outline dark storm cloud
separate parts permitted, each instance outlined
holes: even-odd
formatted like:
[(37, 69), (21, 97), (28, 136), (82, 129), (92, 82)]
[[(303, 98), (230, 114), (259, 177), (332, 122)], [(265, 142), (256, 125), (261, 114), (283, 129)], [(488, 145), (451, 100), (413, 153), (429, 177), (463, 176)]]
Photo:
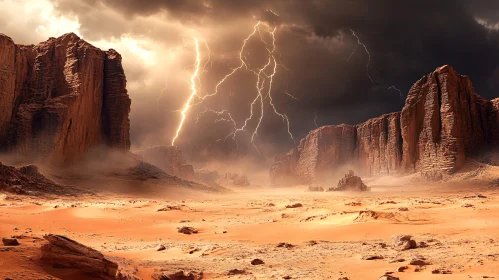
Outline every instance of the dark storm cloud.
[[(54, 0), (59, 6), (60, 11), (75, 13), (79, 16), (82, 30), (100, 37), (121, 35), (125, 33), (142, 34), (154, 40), (174, 40), (176, 29), (160, 28), (147, 22), (140, 24), (140, 19), (156, 16), (167, 21), (180, 23), (195, 28), (214, 28), (217, 40), (210, 41), (210, 47), (217, 51), (213, 66), (205, 77), (207, 85), (227, 71), (227, 67), (238, 62), (234, 60), (241, 42), (257, 19), (281, 26), (276, 35), (280, 61), (291, 70), (280, 69), (274, 88), (274, 94), (278, 100), (277, 107), (290, 115), (293, 131), (299, 139), (314, 127), (313, 119), (316, 112), (319, 125), (345, 123), (354, 124), (384, 113), (400, 110), (403, 104), (398, 92), (389, 87), (396, 86), (405, 95), (414, 82), (441, 65), (450, 64), (460, 73), (470, 76), (476, 92), (489, 99), (499, 96), (499, 32), (477, 22), (477, 18), (493, 25), (499, 21), (499, 1), (491, 0), (427, 0), (411, 1), (389, 0), (316, 0), (312, 1), (294, 0), (219, 0), (193, 1), (85, 0), (76, 2), (71, 0)], [(279, 119), (274, 116), (265, 122), (259, 135), (260, 143), (272, 143), (281, 150), (287, 149), (292, 143), (286, 137), (286, 132)], [(184, 135), (195, 146), (206, 146), (217, 131), (225, 129), (218, 124), (217, 129), (205, 131), (191, 124)], [(348, 58), (357, 45), (357, 41), (352, 35), (350, 29), (354, 30), (371, 54), (369, 72), (375, 83), (368, 79), (365, 71), (369, 56), (359, 47), (349, 61)], [(227, 90), (240, 91), (246, 97), (253, 94), (241, 86), (251, 84), (244, 76), (228, 85)], [(249, 111), (248, 105), (240, 100), (229, 104), (235, 114)], [(161, 121), (166, 130), (172, 130), (178, 120), (173, 115)], [(121, 20), (116, 22), (110, 21), (103, 27), (100, 18), (110, 15)], [(138, 140), (145, 133), (143, 129), (133, 135)], [(290, 98), (286, 93), (295, 95), (300, 101)], [(103, 11), (96, 12), (94, 7), (102, 7)], [(141, 121), (147, 122), (142, 116)]]

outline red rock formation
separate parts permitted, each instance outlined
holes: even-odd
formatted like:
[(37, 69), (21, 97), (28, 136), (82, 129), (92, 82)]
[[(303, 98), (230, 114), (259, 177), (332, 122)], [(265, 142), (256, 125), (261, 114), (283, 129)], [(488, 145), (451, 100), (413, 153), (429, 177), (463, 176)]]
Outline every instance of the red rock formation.
[(449, 66), (444, 66), (416, 82), (410, 90), (404, 107), (401, 113), (401, 125), (403, 144), (403, 153), (402, 164), (405, 170), (411, 172), (420, 171), (426, 176), (432, 178), (438, 178), (447, 173), (452, 173), (461, 167), (465, 160), (466, 156), (471, 154), (487, 142), (487, 121), (488, 110), (487, 101), (473, 92), (471, 82), (468, 77), (459, 75)]
[(106, 142), (111, 147), (128, 149), (130, 145), (128, 115), (131, 103), (126, 90), (126, 79), (122, 68), (120, 55), (113, 50), (106, 52), (99, 49), (82, 40), (72, 32), (57, 38), (52, 38), (35, 46), (16, 45), (10, 38), (0, 34), (0, 89), (0, 149), (18, 152), (24, 155), (47, 157), (55, 162), (66, 162), (76, 160), (92, 147)]
[(355, 128), (349, 125), (342, 124), (337, 126), (332, 125), (322, 127), (312, 131), (305, 138), (301, 140), (299, 146), (289, 152), (285, 155), (276, 157), (276, 162), (271, 169), (271, 183), (275, 184), (284, 181), (288, 181), (289, 174), (293, 174), (292, 179), (304, 184), (314, 181), (328, 175), (332, 172), (334, 167), (341, 164), (349, 163), (353, 157), (355, 144)]
[[(443, 66), (416, 82), (410, 90), (404, 107), (402, 111), (371, 119), (353, 127), (342, 124), (343, 128), (351, 128), (341, 137), (333, 136), (325, 132), (337, 126), (327, 126), (312, 131), (301, 141), (299, 146), (286, 154), (277, 156), (275, 162), (270, 170), (270, 180), (272, 184), (311, 183), (320, 179), (319, 174), (332, 176), (332, 170), (342, 164), (349, 162), (355, 163), (360, 173), (371, 175), (421, 172), (427, 178), (438, 179), (447, 174), (451, 174), (460, 168), (467, 157), (475, 155), (483, 147), (497, 147), (499, 143), (499, 99), (488, 101), (474, 93), (471, 82), (468, 77), (457, 74), (451, 66)], [(336, 151), (340, 151), (340, 157)]]
[(183, 158), (181, 149), (176, 146), (156, 146), (142, 150), (134, 151), (134, 152), (139, 158), (156, 166), (160, 168), (169, 174), (175, 176), (186, 179), (195, 179), (195, 174), (193, 166), (189, 164), (187, 164)]
[(355, 157), (358, 161), (359, 168), (368, 174), (393, 174), (399, 171), (402, 155), (402, 143), (399, 117), (400, 119), (400, 112), (387, 114), (380, 117), (371, 119), (365, 122), (355, 126), (357, 132), (356, 137), (356, 142)]

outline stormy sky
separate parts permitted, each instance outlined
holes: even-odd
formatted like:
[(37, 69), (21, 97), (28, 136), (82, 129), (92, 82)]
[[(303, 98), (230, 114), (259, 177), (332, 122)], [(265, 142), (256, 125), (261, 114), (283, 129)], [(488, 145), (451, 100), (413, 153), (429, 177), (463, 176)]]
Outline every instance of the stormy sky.
[[(114, 48), (122, 54), (132, 104), (131, 121), (132, 149), (156, 145), (170, 145), (182, 115), (179, 111), (191, 94), (190, 79), (193, 73), (196, 57), (194, 38), (198, 38), (203, 68), (196, 83), (200, 96), (213, 93), (217, 82), (239, 65), (239, 51), (245, 39), (259, 20), (270, 32), (275, 28), (276, 59), (278, 64), (271, 90), (275, 108), (289, 117), (291, 131), (297, 142), (318, 125), (347, 123), (354, 124), (382, 114), (400, 110), (410, 86), (424, 75), (445, 64), (451, 64), (459, 73), (470, 76), (477, 93), (489, 99), (499, 96), (499, 0), (442, 0), (438, 1), (362, 0), (147, 0), (0, 0), (0, 32), (9, 35), (18, 43), (32, 44), (69, 32), (75, 32), (84, 39), (101, 48)], [(223, 157), (245, 154), (256, 154), (250, 139), (260, 113), (259, 104), (254, 109), (255, 117), (235, 139), (224, 137), (232, 131), (229, 123), (217, 120), (216, 115), (207, 113), (196, 121), (196, 114), (209, 108), (228, 111), (240, 128), (250, 113), (250, 104), (257, 93), (255, 76), (249, 71), (240, 71), (221, 86), (218, 95), (191, 109), (177, 141), (192, 156), (199, 158), (216, 156)], [(264, 117), (255, 139), (255, 145), (264, 157), (272, 157), (278, 152), (286, 151), (294, 145), (284, 123), (267, 102), (264, 106)], [(269, 42), (268, 33), (249, 39), (244, 54), (245, 61), (254, 69), (265, 66), (267, 50), (262, 38)], [(352, 34), (352, 29), (368, 50), (369, 55)]]

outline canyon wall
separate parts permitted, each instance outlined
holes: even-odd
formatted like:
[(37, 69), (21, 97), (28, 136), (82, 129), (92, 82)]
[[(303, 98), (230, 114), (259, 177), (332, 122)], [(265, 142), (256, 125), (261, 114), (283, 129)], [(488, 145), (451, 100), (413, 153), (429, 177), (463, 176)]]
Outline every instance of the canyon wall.
[(130, 146), (129, 127), (130, 127), (129, 116), (131, 102), (126, 89), (126, 79), (121, 63), (121, 57), (115, 50), (103, 51), (82, 40), (76, 34), (70, 33), (57, 38), (52, 38), (37, 45), (17, 45), (7, 36), (0, 34), (0, 149), (4, 152), (13, 152), (27, 156), (39, 156), (58, 163), (70, 162), (79, 159), (92, 147), (102, 144), (119, 149), (128, 150)]
[(446, 174), (452, 174), (464, 164), (466, 157), (471, 157), (483, 149), (496, 147), (499, 143), (499, 99), (488, 101), (476, 94), (468, 77), (457, 74), (451, 66), (443, 66), (419, 80), (411, 88), (402, 111), (381, 116), (353, 126), (343, 124), (336, 126), (332, 125), (319, 128), (309, 133), (298, 146), (286, 154), (277, 156), (270, 170), (270, 180), (273, 185), (290, 184), (308, 184), (322, 181), (343, 165), (354, 165), (362, 175), (382, 175), (407, 174), (419, 172), (428, 179), (439, 179)]

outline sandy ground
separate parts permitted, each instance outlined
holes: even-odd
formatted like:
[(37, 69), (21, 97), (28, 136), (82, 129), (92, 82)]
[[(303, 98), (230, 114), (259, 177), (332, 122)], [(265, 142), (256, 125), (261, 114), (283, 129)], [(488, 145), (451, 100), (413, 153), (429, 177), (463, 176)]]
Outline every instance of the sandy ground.
[[(425, 185), (411, 187), (394, 184), (381, 185), (371, 182), (373, 189), (368, 193), (305, 192), (304, 188), (272, 189), (235, 189), (233, 193), (219, 194), (194, 194), (163, 197), (159, 194), (147, 195), (142, 198), (104, 194), (88, 198), (48, 200), (0, 195), (0, 237), (19, 236), (20, 247), (0, 247), (0, 279), (93, 279), (88, 276), (66, 269), (55, 269), (40, 262), (40, 246), (47, 241), (40, 238), (47, 233), (61, 234), (101, 251), (107, 255), (125, 259), (141, 279), (151, 279), (151, 275), (160, 271), (173, 273), (181, 270), (203, 272), (205, 279), (283, 279), (286, 275), (293, 279), (337, 279), (342, 276), (351, 279), (377, 279), (388, 271), (401, 279), (444, 279), (499, 278), (499, 188), (447, 185), (442, 187)], [(418, 242), (425, 242), (427, 246), (400, 252), (391, 248), (390, 237), (395, 234), (410, 234)], [(431, 264), (423, 267), (416, 273), (417, 266), (409, 265), (409, 261), (417, 256), (426, 258)], [(176, 232), (180, 226), (192, 226), (199, 230), (198, 234), (187, 235)], [(233, 269), (245, 270), (245, 274), (228, 276), (228, 272)], [(452, 274), (431, 274), (434, 269), (448, 269)], [(157, 211), (168, 206), (179, 206), (181, 210)], [(251, 265), (251, 261), (256, 258), (263, 260), (264, 265)], [(276, 246), (283, 241), (295, 246), (290, 248)], [(300, 202), (304, 207), (289, 208), (285, 206)], [(363, 260), (370, 255), (382, 256), (377, 260)], [(406, 272), (397, 272), (397, 268), (408, 265)], [(407, 207), (409, 211), (399, 211), (400, 207)], [(161, 244), (166, 250), (156, 251)], [(397, 259), (406, 259), (400, 262), (392, 262)], [(375, 211), (360, 214), (364, 210)]]

